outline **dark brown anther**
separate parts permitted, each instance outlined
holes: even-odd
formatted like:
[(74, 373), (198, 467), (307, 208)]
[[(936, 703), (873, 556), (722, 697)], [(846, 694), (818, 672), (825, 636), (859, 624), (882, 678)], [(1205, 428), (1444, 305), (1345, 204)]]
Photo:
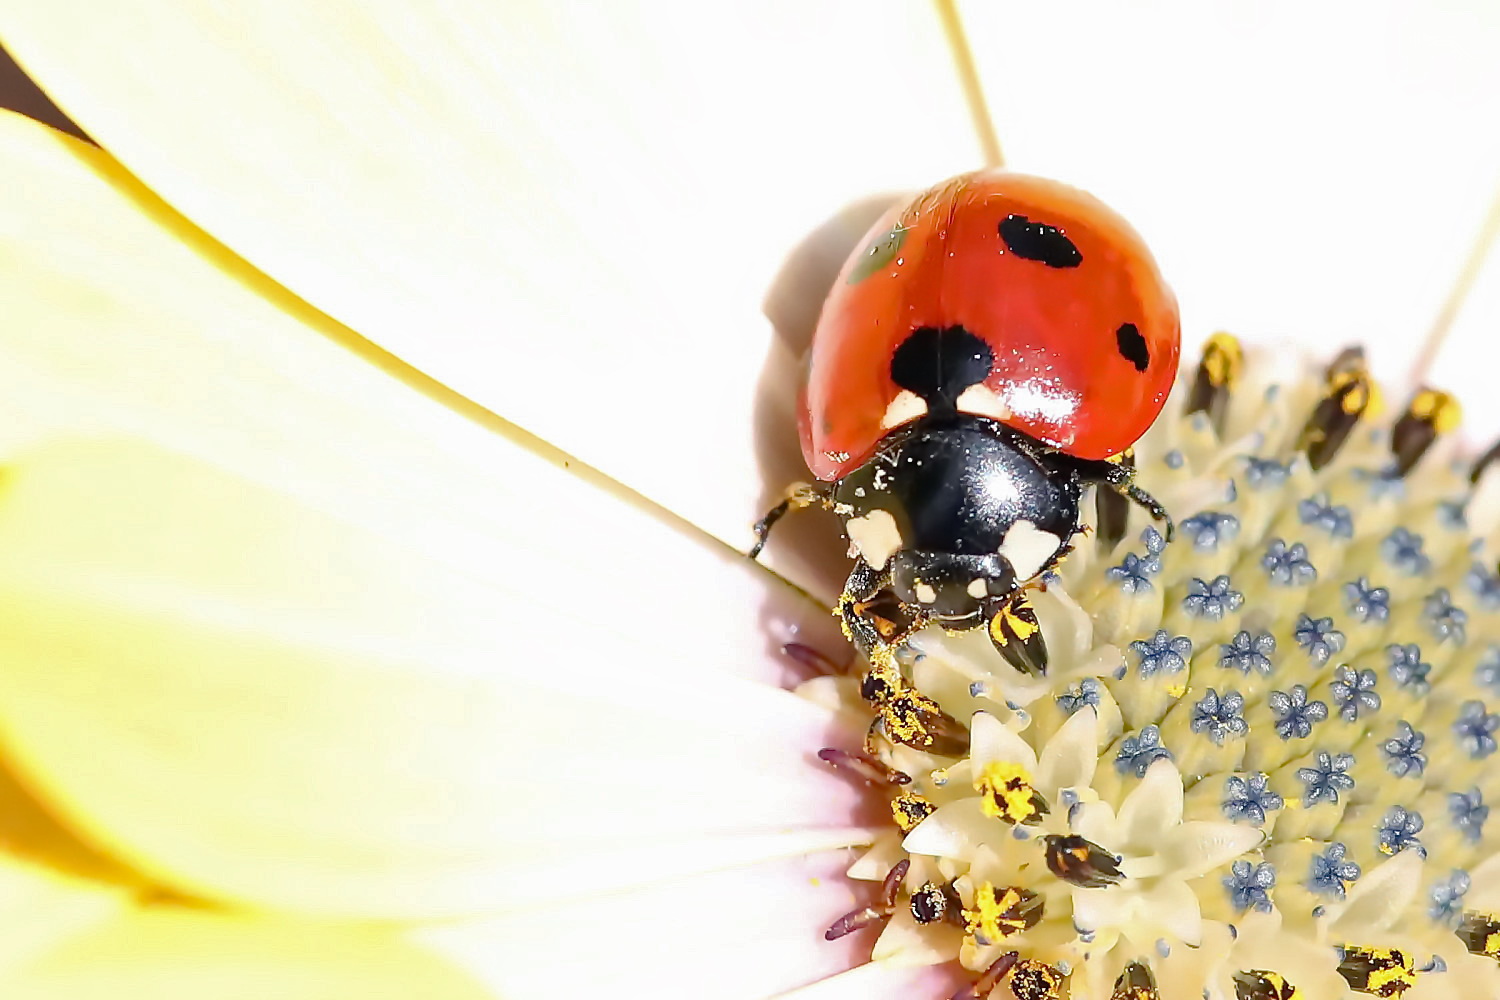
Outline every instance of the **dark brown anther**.
[(1160, 1000), (1160, 995), (1154, 975), (1150, 967), (1143, 962), (1129, 962), (1121, 975), (1117, 978), (1109, 1000)]
[(1324, 382), (1331, 382), (1343, 375), (1351, 374), (1367, 369), (1367, 364), (1363, 347), (1359, 345), (1351, 345), (1342, 349), (1330, 362), (1326, 367), (1323, 374)]
[(909, 784), (912, 780), (910, 776), (885, 764), (874, 757), (858, 752), (852, 752), (834, 748), (824, 748), (818, 751), (817, 757), (835, 768), (844, 768), (856, 774), (865, 781), (871, 783), (897, 786)]
[(937, 806), (922, 796), (914, 793), (902, 793), (891, 802), (892, 819), (903, 833), (909, 832), (937, 810)]
[(1076, 886), (1088, 888), (1102, 888), (1119, 883), (1125, 878), (1118, 866), (1119, 858), (1081, 836), (1050, 835), (1045, 838), (1046, 863), (1049, 869), (1056, 877)]
[[(1111, 551), (1126, 535), (1131, 502), (1117, 490), (1100, 486), (1095, 488), (1095, 500), (1097, 515), (1096, 543), (1106, 551)], [(1133, 449), (1129, 449), (1119, 457), (1119, 465), (1133, 471), (1136, 465)]]
[(1039, 961), (1027, 959), (1017, 963), (1012, 973), (1010, 986), (1016, 1000), (1062, 1000), (1067, 978), (1057, 967)]
[(940, 886), (929, 881), (913, 892), (910, 902), (911, 913), (917, 922), (924, 925), (946, 920), (951, 923), (959, 924), (963, 922), (961, 901), (951, 884)]
[(1353, 991), (1383, 998), (1397, 997), (1415, 984), (1415, 975), (1410, 958), (1398, 949), (1345, 947), (1338, 970)]
[(1222, 437), (1232, 392), (1240, 380), (1243, 363), (1243, 351), (1238, 339), (1227, 333), (1220, 332), (1212, 335), (1203, 345), (1200, 363), (1186, 405), (1186, 414), (1202, 412), (1207, 415), (1213, 428)]
[(950, 1000), (984, 1000), (1019, 961), (1019, 953), (1012, 951), (1002, 955), (986, 969), (984, 973), (974, 982), (962, 988), (953, 994)]
[(1461, 409), (1456, 399), (1447, 393), (1424, 387), (1416, 392), (1392, 430), (1391, 447), (1399, 475), (1406, 476), (1439, 437), (1456, 429), (1461, 418)]
[(860, 908), (845, 914), (836, 920), (824, 933), (825, 940), (834, 941), (887, 918), (894, 912), (902, 885), (910, 867), (910, 860), (904, 859), (894, 866), (882, 882), (879, 905)]
[(831, 924), (824, 934), (825, 940), (834, 941), (885, 919), (890, 915), (888, 911), (871, 907), (866, 907), (846, 913)]
[(902, 885), (909, 871), (911, 863), (909, 859), (901, 859), (888, 873), (882, 883), (881, 898), (888, 912), (895, 908)]
[(1341, 353), (1327, 369), (1324, 394), (1301, 432), (1297, 447), (1305, 452), (1314, 471), (1320, 469), (1333, 459), (1363, 416), (1378, 406), (1378, 392), (1365, 365), (1362, 349), (1350, 348)]
[(818, 676), (842, 676), (846, 672), (844, 668), (814, 648), (801, 643), (792, 642), (783, 645), (782, 652), (790, 659)]
[(1469, 477), (1470, 485), (1476, 485), (1484, 473), (1500, 456), (1500, 442), (1496, 442), (1493, 446), (1480, 456), (1471, 467)]
[(878, 721), (882, 732), (890, 739), (903, 745), (937, 755), (955, 757), (965, 755), (969, 746), (969, 734), (966, 727), (941, 710), (934, 702), (915, 691), (908, 689), (891, 696), (880, 706), (881, 712)]
[(1266, 970), (1236, 971), (1233, 975), (1236, 993), (1236, 1000), (1308, 1000), (1299, 994), (1296, 988), (1277, 972)]
[(992, 644), (1007, 662), (1021, 673), (1031, 676), (1046, 676), (1049, 658), (1046, 644), (1035, 612), (1023, 595), (1018, 593), (993, 615), (988, 629)]
[(1484, 956), (1500, 961), (1500, 918), (1494, 915), (1472, 911), (1464, 914), (1457, 931), (1458, 936), (1470, 953)]

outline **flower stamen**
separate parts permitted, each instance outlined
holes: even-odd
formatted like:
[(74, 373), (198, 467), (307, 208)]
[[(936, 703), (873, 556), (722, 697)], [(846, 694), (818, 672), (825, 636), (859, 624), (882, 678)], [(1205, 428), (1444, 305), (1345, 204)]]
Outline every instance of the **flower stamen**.
[(818, 751), (818, 758), (837, 769), (847, 769), (869, 784), (906, 785), (912, 781), (911, 776), (893, 768), (869, 754), (825, 747)]
[(1279, 973), (1269, 970), (1236, 971), (1233, 976), (1236, 992), (1236, 1000), (1304, 1000), (1300, 992)]
[(824, 933), (825, 940), (834, 941), (890, 917), (896, 909), (900, 890), (911, 864), (909, 859), (903, 859), (894, 866), (883, 880), (878, 904), (853, 910), (838, 918)]
[(1052, 873), (1061, 880), (1082, 888), (1103, 888), (1120, 883), (1125, 877), (1118, 866), (1122, 859), (1079, 835), (1049, 835), (1044, 839), (1047, 865)]
[(1402, 951), (1391, 948), (1367, 948), (1345, 947), (1338, 970), (1352, 990), (1384, 998), (1396, 997), (1416, 983), (1412, 959)]
[(1130, 962), (1115, 982), (1111, 995), (1110, 1000), (1159, 1000), (1160, 996), (1155, 977), (1148, 965), (1140, 962)]
[(1031, 785), (1031, 777), (1023, 767), (1011, 762), (990, 762), (974, 780), (974, 788), (982, 794), (981, 805), (984, 815), (1002, 820), (1011, 824), (1034, 823), (1049, 811), (1046, 801)]
[(1038, 894), (1020, 887), (1008, 886), (998, 888), (986, 881), (975, 890), (974, 905), (963, 910), (965, 932), (982, 945), (992, 944), (1035, 926), (1044, 916), (1044, 902)]

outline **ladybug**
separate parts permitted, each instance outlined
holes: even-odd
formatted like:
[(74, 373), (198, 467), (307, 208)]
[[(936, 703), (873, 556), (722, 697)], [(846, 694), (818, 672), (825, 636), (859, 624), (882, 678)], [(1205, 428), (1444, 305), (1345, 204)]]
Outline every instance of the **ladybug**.
[(1180, 343), (1179, 310), (1146, 245), (1125, 220), (1094, 197), (1054, 181), (1002, 170), (961, 174), (921, 194), (877, 223), (864, 246), (847, 261), (826, 301), (813, 337), (799, 417), (803, 457), (819, 482), (795, 488), (756, 525), (756, 556), (775, 522), (792, 508), (821, 504), (840, 515), (856, 561), (839, 608), (848, 634), (868, 657), (931, 622), (957, 632), (984, 626), (1006, 660), (1027, 673), (1046, 673), (1045, 644), (1023, 593), (1070, 551), (1084, 487), (1093, 484), (1130, 498), (1172, 529), (1164, 507), (1134, 484), (1128, 450), (1160, 413), (1176, 375)]

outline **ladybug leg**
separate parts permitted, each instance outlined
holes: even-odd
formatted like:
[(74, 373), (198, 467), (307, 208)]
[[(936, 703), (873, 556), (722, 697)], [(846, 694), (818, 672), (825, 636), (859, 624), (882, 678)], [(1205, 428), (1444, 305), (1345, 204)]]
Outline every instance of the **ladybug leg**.
[(1056, 463), (1060, 459), (1062, 468), (1071, 469), (1082, 482), (1105, 486), (1143, 508), (1156, 520), (1164, 524), (1164, 536), (1169, 543), (1174, 537), (1175, 529), (1173, 521), (1168, 511), (1155, 497), (1135, 484), (1133, 467), (1124, 463), (1118, 463), (1102, 460), (1086, 460), (1058, 454), (1049, 457)]
[(833, 484), (815, 484), (797, 483), (789, 488), (783, 500), (766, 513), (753, 527), (756, 540), (748, 555), (752, 559), (756, 559), (764, 547), (775, 524), (790, 511), (814, 505), (830, 506)]
[(846, 635), (864, 657), (872, 662), (890, 657), (894, 648), (926, 624), (925, 618), (899, 599), (891, 589), (891, 573), (887, 570), (876, 570), (861, 558), (856, 561), (839, 601), (838, 611)]

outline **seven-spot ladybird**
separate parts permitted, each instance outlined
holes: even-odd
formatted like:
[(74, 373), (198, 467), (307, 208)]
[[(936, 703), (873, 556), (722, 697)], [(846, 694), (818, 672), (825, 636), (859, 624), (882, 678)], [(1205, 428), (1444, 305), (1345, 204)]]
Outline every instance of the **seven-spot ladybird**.
[(881, 220), (841, 272), (815, 330), (800, 417), (803, 456), (820, 483), (796, 489), (757, 525), (756, 555), (775, 521), (790, 508), (820, 503), (841, 515), (856, 563), (840, 607), (848, 633), (866, 655), (933, 621), (954, 632), (986, 625), (998, 650), (1020, 670), (1045, 673), (1046, 649), (1023, 590), (1064, 557), (1078, 528), (1082, 487), (1093, 483), (1128, 497), (1171, 526), (1162, 505), (1133, 484), (1129, 463), (1118, 461), (1160, 412), (1176, 375), (1180, 341), (1178, 307), (1143, 240), (1120, 216), (1088, 194), (1053, 181), (1006, 171), (963, 174), (925, 192)]

